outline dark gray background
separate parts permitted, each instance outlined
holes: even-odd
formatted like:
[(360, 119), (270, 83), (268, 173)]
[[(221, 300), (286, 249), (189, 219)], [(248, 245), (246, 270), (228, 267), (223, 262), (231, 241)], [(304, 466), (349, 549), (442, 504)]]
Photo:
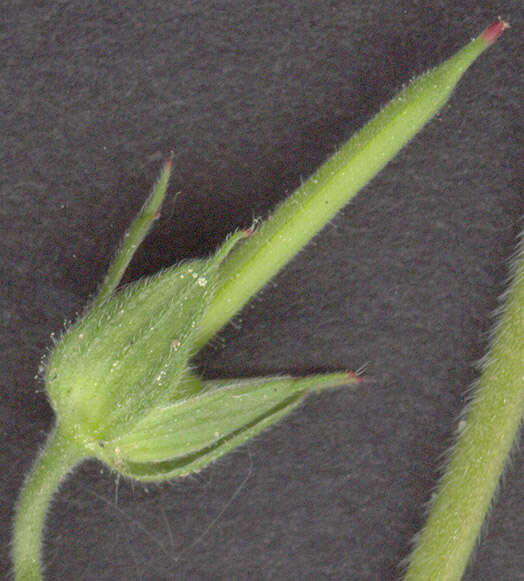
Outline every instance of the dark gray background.
[[(49, 580), (128, 581), (235, 579), (395, 580), (423, 514), (469, 386), (478, 375), (474, 365), (485, 351), (499, 294), (503, 291), (524, 208), (522, 193), (522, 2), (282, 2), (4, 2), (0, 34), (1, 170), (1, 480), (0, 577), (7, 575), (9, 535), (15, 497), (53, 418), (40, 382), (33, 377), (54, 333), (77, 314), (97, 287), (120, 236), (143, 201), (165, 155), (174, 148), (176, 170), (162, 217), (132, 264), (127, 281), (182, 259), (210, 253), (228, 232), (264, 216), (389, 99), (408, 79), (452, 54), (501, 13), (514, 27), (473, 66), (442, 113), (276, 279), (198, 359), (207, 377), (234, 376), (366, 367), (369, 381), (356, 390), (339, 390), (310, 398), (305, 406), (273, 429), (196, 476), (166, 484), (145, 486), (119, 481), (97, 462), (82, 465), (60, 490), (48, 521), (45, 551)], [(467, 580), (495, 581), (524, 579), (524, 452), (517, 451)]]

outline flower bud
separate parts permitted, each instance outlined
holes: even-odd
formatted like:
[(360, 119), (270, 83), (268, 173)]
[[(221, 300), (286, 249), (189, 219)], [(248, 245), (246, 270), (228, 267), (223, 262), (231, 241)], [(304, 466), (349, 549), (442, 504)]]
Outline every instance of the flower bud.
[(201, 468), (244, 442), (291, 411), (310, 391), (357, 382), (360, 378), (346, 372), (310, 376), (305, 378), (275, 377), (204, 381), (190, 370), (189, 360), (199, 348), (198, 339), (201, 324), (224, 274), (221, 267), (236, 244), (253, 233), (252, 229), (240, 231), (230, 236), (212, 257), (185, 262), (114, 292), (134, 252), (156, 216), (166, 191), (172, 164), (168, 161), (143, 208), (129, 229), (102, 286), (89, 311), (64, 334), (51, 354), (46, 372), (47, 391), (56, 416), (59, 437), (87, 456), (95, 456), (122, 474), (141, 480), (161, 480), (188, 473)]
[(310, 391), (358, 382), (359, 377), (346, 372), (310, 376), (305, 378), (280, 377), (203, 381), (190, 371), (189, 360), (194, 353), (198, 327), (216, 288), (221, 264), (240, 239), (251, 233), (246, 231), (231, 235), (212, 258), (187, 262), (127, 286), (93, 308), (64, 334), (52, 353), (47, 370), (47, 388), (60, 430), (84, 449), (86, 456), (95, 456), (125, 475), (144, 480), (167, 479), (199, 469), (249, 439), (296, 407)]
[(170, 404), (201, 388), (195, 382), (181, 381), (188, 368), (188, 360), (194, 352), (194, 337), (201, 318), (213, 295), (220, 265), (230, 251), (246, 233), (239, 232), (229, 237), (212, 258), (187, 262), (125, 287), (91, 310), (65, 333), (50, 356), (46, 379), (49, 396), (60, 426), (90, 451), (98, 450), (101, 443), (125, 436), (133, 426), (153, 410)]

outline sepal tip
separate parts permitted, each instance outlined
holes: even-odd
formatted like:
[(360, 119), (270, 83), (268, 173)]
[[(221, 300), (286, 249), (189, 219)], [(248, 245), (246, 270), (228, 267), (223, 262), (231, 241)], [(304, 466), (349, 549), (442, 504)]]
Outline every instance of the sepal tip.
[(506, 29), (510, 28), (509, 23), (499, 18), (489, 26), (482, 32), (480, 36), (488, 43), (488, 46), (492, 45), (502, 34)]

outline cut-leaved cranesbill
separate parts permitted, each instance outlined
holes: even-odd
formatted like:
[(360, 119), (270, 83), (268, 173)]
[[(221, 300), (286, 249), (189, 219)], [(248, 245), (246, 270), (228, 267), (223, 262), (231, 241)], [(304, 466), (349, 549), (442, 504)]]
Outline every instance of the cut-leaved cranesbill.
[(309, 393), (338, 386), (358, 384), (360, 377), (346, 371), (301, 377), (284, 376), (206, 381), (191, 366), (191, 357), (259, 291), (441, 108), (468, 67), (501, 33), (505, 25), (499, 20), (447, 61), (412, 82), (277, 209), (257, 230), (241, 230), (231, 235), (212, 257), (183, 263), (117, 290), (125, 269), (156, 216), (166, 192), (173, 162), (168, 160), (146, 204), (126, 234), (98, 294), (84, 315), (61, 336), (49, 358), (46, 374), (46, 389), (56, 417), (55, 425), (26, 480), (16, 510), (13, 551), (16, 581), (41, 581), (41, 550), (43, 525), (52, 494), (75, 465), (86, 458), (98, 458), (119, 473), (140, 480), (162, 480), (198, 470), (266, 428), (298, 406)]

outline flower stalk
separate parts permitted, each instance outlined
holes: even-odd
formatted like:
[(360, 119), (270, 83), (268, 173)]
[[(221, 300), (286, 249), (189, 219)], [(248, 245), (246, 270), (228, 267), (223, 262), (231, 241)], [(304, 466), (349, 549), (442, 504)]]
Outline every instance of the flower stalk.
[(520, 251), (512, 283), (507, 291), (504, 312), (495, 332), (493, 342), (483, 365), (483, 370), (467, 410), (459, 425), (458, 439), (452, 451), (450, 460), (433, 501), (427, 522), (417, 540), (404, 581), (460, 581), (467, 565), (498, 486), (524, 415), (524, 246), (521, 242)]
[(46, 370), (46, 389), (56, 417), (56, 426), (24, 486), (16, 511), (13, 551), (16, 581), (41, 581), (41, 539), (45, 515), (53, 493), (66, 474), (83, 458), (96, 457), (119, 473), (143, 481), (165, 480), (201, 469), (285, 416), (314, 391), (357, 384), (361, 378), (350, 372), (324, 373), (300, 378), (283, 376), (207, 381), (191, 369), (191, 358), (371, 179), (442, 107), (465, 71), (505, 28), (499, 20), (447, 61), (409, 84), (403, 91), (314, 174), (256, 230), (236, 231), (208, 258), (185, 262), (118, 290), (118, 286), (133, 255), (159, 212), (172, 169), (172, 160), (167, 161), (146, 204), (126, 234), (98, 294), (83, 317), (66, 331), (51, 353)]
[(61, 432), (54, 429), (46, 442), (24, 484), (18, 503), (15, 524), (15, 532), (13, 546), (13, 556), (15, 577), (16, 581), (41, 581), (41, 548), (46, 514), (52, 497), (65, 477), (86, 455), (84, 450), (75, 444), (75, 441), (67, 437)]

